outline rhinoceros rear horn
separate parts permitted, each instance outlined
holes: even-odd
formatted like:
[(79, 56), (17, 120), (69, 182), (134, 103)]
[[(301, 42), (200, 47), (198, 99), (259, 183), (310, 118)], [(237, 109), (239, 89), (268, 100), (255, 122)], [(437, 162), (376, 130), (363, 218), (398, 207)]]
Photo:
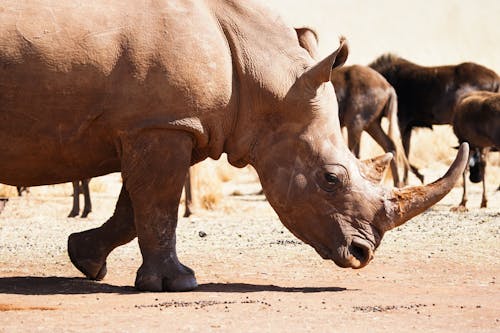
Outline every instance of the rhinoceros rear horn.
[(361, 163), (362, 171), (366, 178), (370, 180), (375, 183), (380, 183), (382, 180), (385, 172), (390, 163), (393, 158), (393, 153), (386, 153), (386, 154), (366, 160), (362, 160)]
[(313, 87), (317, 88), (322, 84), (330, 81), (330, 77), (332, 69), (342, 66), (345, 62), (349, 53), (347, 41), (344, 37), (340, 37), (340, 44), (337, 50), (325, 58), (309, 69), (304, 73), (302, 77), (308, 80)]
[(465, 169), (468, 160), (469, 152), (469, 148), (467, 143), (462, 143), (460, 147), (455, 160), (445, 175), (436, 181), (428, 185), (407, 187), (399, 189), (395, 188), (389, 196), (386, 206), (386, 211), (388, 218), (387, 224), (380, 227), (385, 231), (392, 229), (404, 223), (415, 216), (421, 213), (442, 199), (453, 187)]

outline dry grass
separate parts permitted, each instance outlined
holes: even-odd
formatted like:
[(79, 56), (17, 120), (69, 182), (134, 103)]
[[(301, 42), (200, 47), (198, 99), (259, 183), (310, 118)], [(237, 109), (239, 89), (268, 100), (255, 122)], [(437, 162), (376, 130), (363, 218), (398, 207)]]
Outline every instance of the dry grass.
[(2, 184), (0, 184), (0, 198), (7, 198), (15, 196), (17, 196), (17, 192), (16, 187)]
[(104, 193), (108, 191), (108, 186), (106, 182), (99, 178), (95, 178), (94, 180), (93, 178), (89, 184), (89, 187), (90, 193), (95, 193), (93, 192), (100, 193)]
[[(209, 159), (197, 164), (191, 168), (191, 176), (193, 205), (195, 210), (203, 209), (208, 210), (212, 210), (216, 208), (220, 208), (221, 199), (226, 195), (235, 195), (242, 190), (244, 192), (253, 191), (253, 189), (235, 189), (231, 181), (237, 179), (241, 182), (251, 184), (258, 182), (258, 177), (254, 169), (250, 166), (240, 169), (233, 167), (228, 163), (226, 155), (224, 153), (219, 160), (213, 160)], [(225, 209), (228, 207), (222, 207)]]
[(206, 160), (190, 168), (193, 203), (194, 209), (214, 209), (218, 204), (223, 196), (222, 191), (222, 183), (223, 181), (219, 175), (223, 175), (224, 179), (229, 179), (229, 173), (225, 173), (220, 161)]

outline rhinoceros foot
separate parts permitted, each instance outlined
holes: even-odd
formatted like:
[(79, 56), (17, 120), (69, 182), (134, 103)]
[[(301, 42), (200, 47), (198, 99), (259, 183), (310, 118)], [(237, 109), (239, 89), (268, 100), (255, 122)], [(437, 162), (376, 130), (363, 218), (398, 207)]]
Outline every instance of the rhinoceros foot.
[(105, 256), (102, 259), (102, 254), (97, 253), (96, 248), (90, 248), (85, 236), (84, 233), (74, 233), (69, 236), (68, 241), (68, 252), (70, 259), (74, 266), (88, 278), (94, 280), (101, 280), (105, 277), (107, 270)]
[(194, 289), (198, 286), (193, 270), (186, 266), (178, 262), (176, 263), (172, 263), (165, 265), (160, 269), (156, 266), (149, 266), (149, 268), (143, 264), (138, 271), (135, 283), (137, 290), (159, 292), (163, 291), (176, 292), (189, 291)]

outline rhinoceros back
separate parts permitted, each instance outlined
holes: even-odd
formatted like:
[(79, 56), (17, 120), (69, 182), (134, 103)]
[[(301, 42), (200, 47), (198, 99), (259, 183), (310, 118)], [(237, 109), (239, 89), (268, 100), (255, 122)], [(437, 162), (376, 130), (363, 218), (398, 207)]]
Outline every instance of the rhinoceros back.
[(119, 134), (146, 127), (165, 128), (179, 127), (193, 133), (201, 150), (208, 143), (212, 124), (219, 123), (230, 103), (232, 91), (232, 73), (230, 53), (223, 35), (211, 13), (201, 1), (167, 1), (154, 5), (146, 5), (133, 1), (104, 1), (68, 2), (50, 1), (31, 3), (13, 1), (0, 4), (0, 141), (10, 143), (0, 147), (0, 159), (9, 162), (0, 167), (0, 182), (16, 184), (37, 185), (69, 181), (119, 171)]

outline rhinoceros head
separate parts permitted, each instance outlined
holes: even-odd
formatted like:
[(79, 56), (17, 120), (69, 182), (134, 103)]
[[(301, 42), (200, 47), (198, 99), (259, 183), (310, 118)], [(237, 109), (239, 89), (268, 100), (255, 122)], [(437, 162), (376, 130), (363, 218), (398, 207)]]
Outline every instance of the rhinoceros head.
[(384, 167), (391, 159), (391, 153), (369, 161), (359, 161), (347, 148), (340, 130), (335, 92), (330, 80), (330, 72), (343, 64), (348, 54), (346, 42), (341, 38), (341, 45), (334, 53), (314, 65), (304, 69), (286, 95), (279, 110), (267, 123), (271, 129), (260, 135), (255, 147), (255, 157), (254, 165), (259, 175), (266, 196), (284, 224), (295, 236), (312, 246), (324, 259), (331, 259), (340, 267), (361, 268), (369, 263), (385, 232), (401, 224), (430, 207), (447, 194), (461, 174), (467, 161), (468, 145), (461, 145), (457, 158), (445, 176), (430, 185), (391, 189), (383, 187), (379, 183)]

